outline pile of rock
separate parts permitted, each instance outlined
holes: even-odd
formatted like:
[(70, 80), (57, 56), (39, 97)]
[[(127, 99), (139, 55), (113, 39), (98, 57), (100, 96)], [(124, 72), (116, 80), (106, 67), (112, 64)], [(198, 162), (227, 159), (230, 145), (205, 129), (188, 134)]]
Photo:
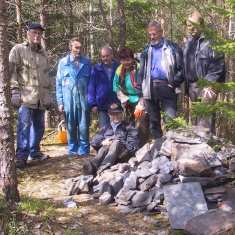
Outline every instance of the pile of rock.
[[(195, 190), (195, 187), (203, 188), (203, 190), (223, 184), (232, 178), (232, 173), (235, 169), (235, 148), (232, 144), (213, 136), (205, 129), (197, 127), (193, 127), (189, 129), (181, 129), (167, 132), (163, 139), (165, 139), (159, 152), (156, 149), (154, 143), (150, 144), (148, 143), (139, 150), (134, 157), (130, 159), (128, 163), (119, 163), (104, 171), (95, 177), (91, 176), (80, 176), (66, 181), (66, 187), (69, 195), (89, 192), (93, 194), (95, 198), (98, 198), (100, 203), (106, 205), (115, 202), (121, 211), (126, 213), (131, 212), (138, 212), (143, 210), (154, 211), (158, 211), (162, 213), (166, 213), (166, 209), (163, 205), (163, 201), (166, 196), (167, 188), (179, 184), (186, 183), (190, 183), (194, 189), (187, 188), (187, 190)], [(215, 197), (207, 195), (207, 201), (222, 201), (224, 193), (217, 193)], [(200, 211), (189, 218), (191, 218), (203, 213), (208, 210), (206, 205), (206, 210)], [(217, 153), (210, 145), (212, 144), (220, 149)], [(192, 182), (196, 183), (199, 186), (195, 186)], [(172, 204), (167, 200), (167, 205)]]

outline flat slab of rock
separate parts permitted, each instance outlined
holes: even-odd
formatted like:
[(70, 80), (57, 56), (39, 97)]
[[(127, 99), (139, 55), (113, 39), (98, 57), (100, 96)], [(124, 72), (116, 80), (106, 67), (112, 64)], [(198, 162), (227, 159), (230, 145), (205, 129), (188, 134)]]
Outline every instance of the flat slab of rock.
[(188, 221), (185, 227), (185, 230), (189, 232), (190, 234), (195, 235), (193, 234), (198, 235), (198, 234), (203, 235), (234, 235), (235, 233), (235, 213), (233, 212), (227, 212), (219, 210), (211, 210), (206, 213), (193, 218)]
[(194, 217), (204, 213), (208, 211), (207, 205), (205, 200), (201, 186), (197, 181), (192, 183), (187, 183), (172, 185), (163, 186), (163, 190), (167, 206), (168, 213), (170, 221), (171, 227), (174, 229), (184, 229), (185, 226), (188, 220)]

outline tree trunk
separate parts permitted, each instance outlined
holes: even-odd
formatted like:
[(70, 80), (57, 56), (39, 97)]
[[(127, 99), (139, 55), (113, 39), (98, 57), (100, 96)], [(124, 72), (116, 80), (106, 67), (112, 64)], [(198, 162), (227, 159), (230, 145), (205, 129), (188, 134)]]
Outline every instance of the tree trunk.
[(93, 5), (91, 0), (89, 3), (89, 27), (88, 25), (89, 36), (90, 52), (90, 59), (93, 59), (94, 57), (94, 35), (93, 28), (91, 26), (93, 23), (93, 18), (92, 14), (93, 10)]
[(17, 30), (17, 39), (18, 43), (22, 43), (23, 41), (22, 27), (21, 14), (21, 9), (22, 3), (21, 5), (21, 0), (15, 0), (16, 6), (16, 18), (18, 27)]
[(118, 47), (119, 49), (125, 47), (126, 41), (126, 25), (125, 8), (125, 0), (118, 0), (118, 9), (120, 18), (119, 21), (119, 47)]
[(70, 19), (69, 21), (70, 37), (72, 37), (74, 33), (74, 22), (73, 11), (73, 7), (72, 0), (70, 0), (68, 1), (69, 5), (69, 19)]
[(5, 0), (1, 0), (0, 3), (0, 111), (1, 115), (0, 122), (0, 157), (0, 161), (1, 179), (3, 184), (2, 189), (4, 198), (8, 201), (17, 202), (20, 200), (18, 191), (17, 186), (17, 182), (15, 162), (14, 140), (12, 126), (13, 120), (11, 111), (10, 96), (9, 72), (8, 63), (8, 57), (7, 32), (7, 24), (6, 9)]
[[(47, 16), (46, 13), (46, 9), (48, 1), (49, 0), (41, 0), (41, 4), (40, 17), (40, 23), (44, 29), (45, 27), (46, 29), (46, 20)], [(51, 126), (51, 112), (47, 110), (45, 113), (45, 127), (50, 128)], [(46, 32), (44, 31), (43, 35), (42, 42), (41, 42), (44, 49), (46, 49), (47, 46), (46, 41)]]
[(114, 49), (113, 35), (112, 28), (108, 21), (106, 17), (106, 14), (104, 10), (102, 0), (99, 0), (99, 4), (98, 4), (102, 17), (104, 21), (105, 27), (107, 29), (108, 33), (108, 37), (110, 46)]

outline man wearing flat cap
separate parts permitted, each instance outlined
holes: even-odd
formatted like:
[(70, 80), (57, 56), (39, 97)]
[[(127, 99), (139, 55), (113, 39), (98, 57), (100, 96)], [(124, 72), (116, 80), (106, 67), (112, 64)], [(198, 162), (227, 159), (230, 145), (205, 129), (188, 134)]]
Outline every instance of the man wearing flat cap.
[(138, 150), (139, 146), (138, 132), (134, 127), (125, 121), (124, 121), (122, 117), (123, 113), (123, 109), (120, 103), (113, 103), (108, 107), (108, 112), (110, 119), (110, 124), (103, 127), (95, 134), (91, 142), (93, 148), (98, 151), (96, 156), (90, 161), (86, 161), (83, 166), (83, 171), (84, 175), (96, 175), (96, 173), (100, 174), (101, 172), (115, 164), (119, 161), (123, 162), (128, 161), (131, 156)]
[(27, 28), (27, 40), (20, 44), (15, 45), (11, 50), (9, 56), (9, 66), (11, 78), (11, 101), (14, 107), (18, 109), (17, 139), (16, 158), (16, 168), (23, 168), (26, 166), (28, 157), (30, 156), (32, 160), (43, 160), (49, 157), (40, 151), (40, 143), (44, 133), (45, 125), (45, 110), (50, 108), (52, 83), (49, 74), (49, 60), (47, 55), (41, 45), (41, 41), (44, 29), (40, 24), (31, 23)]

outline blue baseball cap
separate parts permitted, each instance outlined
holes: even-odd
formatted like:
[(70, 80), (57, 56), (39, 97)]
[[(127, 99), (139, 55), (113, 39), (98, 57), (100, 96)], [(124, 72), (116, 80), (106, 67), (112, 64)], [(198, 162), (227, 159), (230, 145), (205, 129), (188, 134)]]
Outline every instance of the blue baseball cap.
[(29, 24), (27, 28), (28, 30), (33, 29), (41, 29), (42, 31), (46, 30), (39, 24), (35, 23), (30, 23), (32, 24)]

